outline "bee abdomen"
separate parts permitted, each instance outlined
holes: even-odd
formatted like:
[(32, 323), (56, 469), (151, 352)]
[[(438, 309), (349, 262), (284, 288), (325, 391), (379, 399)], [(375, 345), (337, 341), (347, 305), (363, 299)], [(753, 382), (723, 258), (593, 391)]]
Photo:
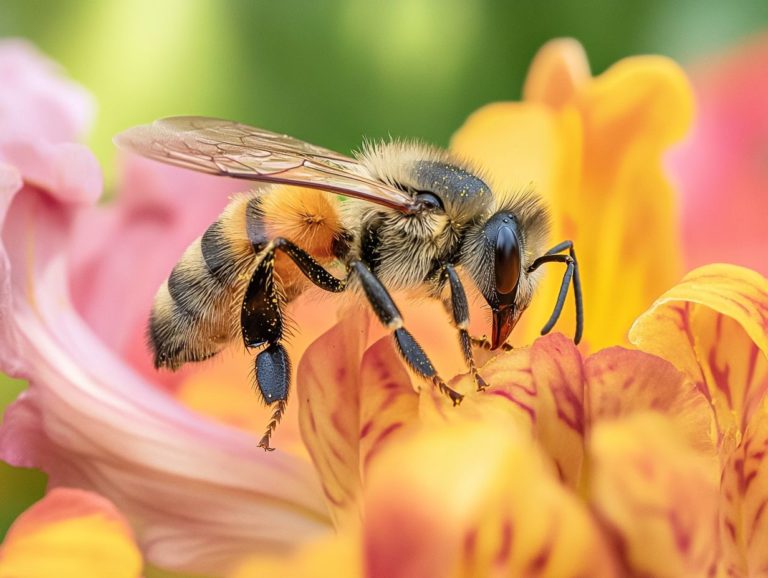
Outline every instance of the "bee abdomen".
[(149, 342), (154, 354), (156, 367), (165, 367), (175, 370), (184, 363), (204, 360), (216, 354), (239, 335), (239, 306), (249, 274), (255, 265), (255, 251), (246, 234), (245, 216), (248, 199), (241, 197), (233, 202), (216, 222), (211, 225), (202, 237), (194, 241), (187, 249), (156, 296), (149, 322), (148, 333)]

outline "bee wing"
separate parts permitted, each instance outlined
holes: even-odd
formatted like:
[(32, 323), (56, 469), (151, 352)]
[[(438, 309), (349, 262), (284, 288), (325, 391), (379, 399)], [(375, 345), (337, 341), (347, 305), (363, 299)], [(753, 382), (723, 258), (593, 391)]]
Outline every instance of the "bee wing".
[(371, 178), (355, 159), (293, 138), (232, 121), (197, 116), (180, 116), (161, 119), (151, 124), (133, 127), (117, 135), (114, 140), (117, 145), (147, 157), (170, 164), (206, 173), (243, 179), (308, 187), (321, 189), (409, 212), (414, 209), (414, 200), (403, 191)]

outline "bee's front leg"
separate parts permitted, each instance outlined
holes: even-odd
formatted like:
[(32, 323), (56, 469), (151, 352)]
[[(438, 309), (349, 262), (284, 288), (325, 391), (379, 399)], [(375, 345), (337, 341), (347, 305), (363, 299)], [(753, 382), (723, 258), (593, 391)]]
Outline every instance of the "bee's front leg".
[(486, 389), (489, 386), (479, 373), (474, 358), (472, 348), (473, 340), (468, 333), (469, 321), (469, 308), (468, 303), (464, 289), (460, 279), (454, 267), (450, 264), (446, 264), (443, 269), (443, 273), (447, 278), (449, 283), (451, 294), (451, 311), (453, 323), (459, 331), (459, 339), (461, 348), (466, 362), (475, 381), (478, 391)]
[(428, 357), (416, 340), (404, 327), (401, 315), (388, 291), (364, 263), (355, 260), (350, 263), (350, 268), (357, 276), (373, 310), (383, 325), (392, 331), (401, 356), (412, 370), (420, 376), (429, 380), (456, 405), (461, 403), (463, 395), (449, 387), (437, 373)]

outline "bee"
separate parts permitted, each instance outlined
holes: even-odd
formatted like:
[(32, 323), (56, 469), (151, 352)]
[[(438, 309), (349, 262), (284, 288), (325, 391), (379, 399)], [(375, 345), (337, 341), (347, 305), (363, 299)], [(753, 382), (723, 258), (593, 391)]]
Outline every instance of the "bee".
[[(548, 214), (539, 197), (530, 191), (511, 193), (492, 190), (477, 168), (446, 151), (413, 141), (396, 141), (367, 144), (353, 158), (286, 136), (227, 120), (192, 116), (168, 118), (127, 130), (114, 139), (118, 145), (155, 160), (206, 173), (272, 184), (234, 198), (215, 222), (189, 246), (156, 295), (149, 321), (148, 338), (156, 367), (175, 370), (183, 364), (208, 359), (239, 338), (255, 355), (255, 385), (273, 412), (259, 446), (271, 451), (270, 438), (286, 409), (292, 366), (284, 345), (286, 334), (284, 306), (312, 285), (333, 293), (351, 291), (366, 299), (378, 319), (392, 334), (399, 353), (414, 374), (430, 382), (457, 405), (463, 397), (443, 380), (422, 348), (409, 331), (389, 291), (411, 289), (443, 302), (457, 333), (463, 356), (479, 390), (487, 387), (474, 362), (472, 345), (500, 349), (533, 297), (544, 263), (561, 263), (566, 266), (555, 308), (541, 334), (551, 331), (562, 310), (569, 286), (573, 285), (576, 307), (576, 344), (583, 332), (583, 308), (578, 265), (572, 241), (564, 241), (547, 250)], [(492, 311), (491, 340), (469, 335), (469, 305), (459, 272), (473, 283)]]

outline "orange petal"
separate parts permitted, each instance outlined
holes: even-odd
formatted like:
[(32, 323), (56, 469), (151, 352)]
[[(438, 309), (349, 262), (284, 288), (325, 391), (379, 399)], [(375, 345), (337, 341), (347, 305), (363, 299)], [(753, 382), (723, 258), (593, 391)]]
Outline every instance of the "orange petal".
[(518, 349), (498, 355), (482, 367), (481, 374), (490, 387), (483, 392), (475, 391), (474, 381), (468, 374), (456, 379), (449, 384), (466, 396), (460, 407), (454, 407), (448, 398), (431, 387), (421, 389), (420, 412), (422, 422), (428, 425), (472, 420), (482, 422), (492, 418), (503, 418), (517, 426), (517, 430), (527, 437), (537, 439), (551, 458), (561, 479), (574, 487), (578, 484), (583, 456), (584, 415), (583, 407), (584, 381), (581, 356), (572, 341), (560, 334), (553, 334), (537, 340), (530, 348)]
[(614, 347), (594, 354), (586, 360), (585, 367), (589, 390), (588, 403), (590, 423), (619, 418), (643, 411), (652, 411), (662, 413), (679, 429), (678, 436), (686, 440), (691, 447), (712, 454), (716, 437), (714, 417), (707, 399), (687, 377), (666, 360), (643, 352)]
[(577, 40), (570, 38), (561, 38), (547, 42), (537, 53), (533, 60), (528, 73), (523, 90), (524, 100), (530, 102), (539, 102), (555, 108), (560, 108), (568, 102), (591, 77), (587, 56), (582, 46)]
[(389, 448), (374, 462), (369, 475), (365, 501), (366, 513), (363, 542), (365, 575), (371, 578), (421, 578), (425, 576), (524, 576), (528, 577), (615, 576), (612, 561), (599, 529), (584, 506), (558, 482), (537, 451), (508, 421), (490, 419), (483, 423), (461, 422), (426, 428), (406, 442)]
[(630, 339), (640, 348), (668, 359), (695, 382), (712, 400), (721, 434), (738, 440), (768, 387), (768, 280), (748, 269), (729, 265), (710, 265), (693, 270), (682, 281), (659, 298), (648, 311), (638, 318), (630, 331)]
[(768, 404), (763, 403), (755, 414), (746, 430), (741, 446), (730, 456), (723, 471), (721, 494), (721, 532), (723, 548), (723, 565), (729, 576), (765, 576), (768, 569), (768, 460)]
[(359, 517), (358, 496), (361, 484), (359, 458), (360, 406), (360, 362), (365, 344), (368, 321), (368, 317), (356, 310), (347, 314), (344, 319), (310, 345), (300, 363), (298, 370), (299, 423), (302, 436), (320, 477), (325, 497), (337, 526)]
[(531, 349), (531, 365), (536, 386), (540, 399), (538, 410), (537, 431), (539, 440), (554, 460), (562, 480), (574, 487), (578, 485), (583, 460), (585, 427), (584, 395), (585, 382), (582, 358), (572, 341), (559, 333), (536, 340)]
[(385, 336), (367, 350), (363, 358), (361, 372), (360, 456), (363, 473), (367, 472), (373, 457), (392, 440), (393, 435), (418, 421), (418, 408), (419, 400), (412, 386), (410, 378), (397, 351), (391, 336)]
[(650, 577), (712, 576), (718, 550), (717, 515), (717, 482), (719, 471), (716, 461), (706, 459), (676, 438), (676, 430), (667, 417), (648, 412), (619, 420), (598, 423), (595, 427), (591, 439), (591, 500), (598, 514), (615, 535), (616, 543), (620, 544), (630, 570), (626, 575)]
[(55, 576), (59, 578), (80, 578), (90, 576), (117, 578), (136, 578), (141, 574), (142, 560), (131, 531), (123, 517), (108, 500), (90, 492), (67, 488), (53, 489), (47, 496), (24, 512), (11, 527), (0, 549), (0, 578), (34, 578), (44, 576)]

